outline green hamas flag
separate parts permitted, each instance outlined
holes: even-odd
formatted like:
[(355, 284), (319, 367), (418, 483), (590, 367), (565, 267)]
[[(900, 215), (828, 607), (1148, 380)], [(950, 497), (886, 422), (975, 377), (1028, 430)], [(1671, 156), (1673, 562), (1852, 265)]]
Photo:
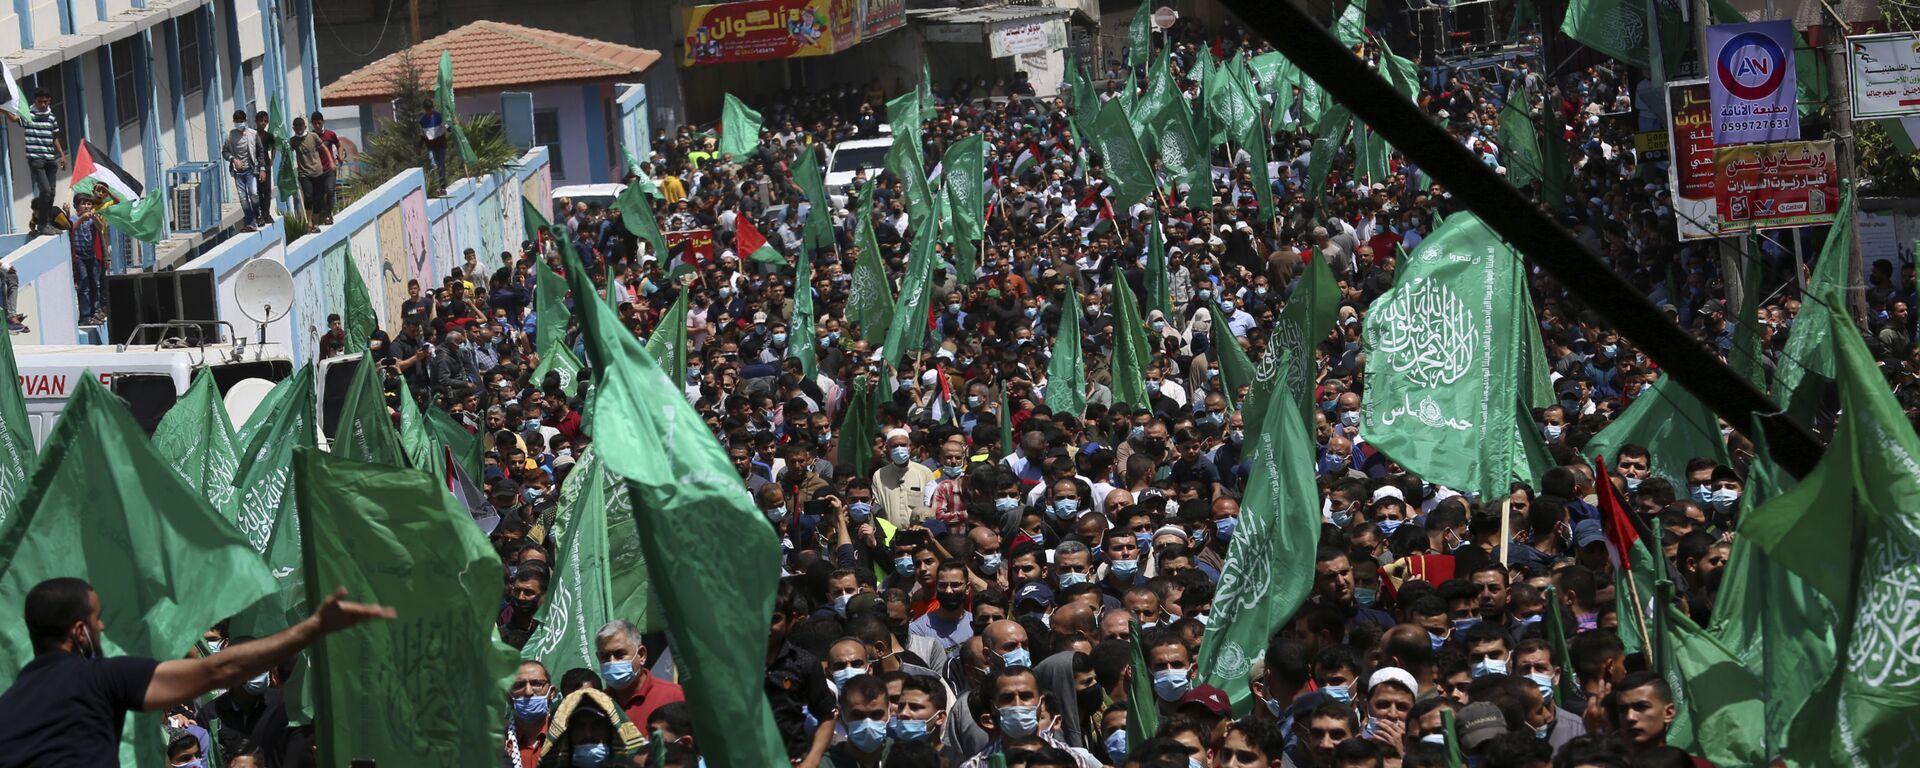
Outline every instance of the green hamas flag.
[(1153, 691), (1151, 675), (1138, 673), (1148, 669), (1143, 646), (1145, 632), (1137, 619), (1130, 619), (1129, 640), (1132, 651), (1132, 669), (1136, 671), (1132, 676), (1128, 698), (1125, 704), (1127, 740), (1130, 749), (1147, 742), (1158, 731), (1158, 712), (1156, 706), (1157, 699)]
[(846, 312), (846, 317), (858, 327), (858, 338), (871, 342), (884, 338), (891, 324), (894, 299), (885, 264), (877, 242), (871, 213), (874, 183), (863, 185), (857, 197), (854, 209), (855, 244), (859, 253), (853, 272)]
[[(1087, 388), (1080, 322), (1082, 310), (1079, 298), (1072, 281), (1067, 281), (1061, 306), (1060, 322), (1052, 346), (1046, 374), (1045, 403), (1053, 412), (1080, 417), (1085, 413)], [(1004, 408), (1000, 417), (1005, 425), (1009, 416)]]
[(447, 448), (452, 460), (471, 478), (482, 477), (483, 444), (479, 437), (470, 432), (442, 408), (434, 407), (425, 410), (427, 426), (436, 439)]
[(1350, 114), (1345, 107), (1336, 105), (1327, 110), (1317, 124), (1312, 142), (1309, 160), (1308, 199), (1316, 201), (1324, 194), (1335, 154), (1344, 143), (1347, 130), (1351, 123)]
[(1364, 325), (1368, 385), (1364, 394), (1361, 431), (1371, 444), (1412, 472), (1437, 485), (1492, 495), (1513, 481), (1534, 482), (1546, 468), (1534, 462), (1543, 451), (1530, 450), (1526, 442), (1541, 439), (1521, 407), (1525, 396), (1519, 384), (1528, 380), (1527, 345), (1514, 338), (1517, 318), (1533, 318), (1521, 258), (1475, 215), (1465, 212), (1451, 217), (1413, 251), (1395, 286), (1377, 300)]
[(1168, 318), (1173, 318), (1174, 311), (1170, 288), (1170, 277), (1164, 232), (1160, 222), (1158, 211), (1148, 211), (1145, 227), (1146, 247), (1146, 261), (1143, 274), (1146, 311), (1159, 310)]
[[(84, 375), (50, 434), (47, 453), (22, 494), (15, 514), (0, 540), (0, 609), (15, 619), (0, 625), (0, 687), (11, 685), (18, 670), (35, 656), (22, 614), (25, 596), (34, 585), (57, 576), (86, 579), (98, 594), (105, 655), (130, 655), (163, 660), (185, 657), (205, 630), (274, 591), (274, 579), (243, 537), (169, 464), (175, 457), (159, 455), (121, 403), (90, 374)], [(163, 748), (159, 713), (142, 713), (128, 719), (122, 743), (123, 765), (149, 760)]]
[(216, 510), (226, 507), (234, 495), (234, 479), (239, 463), (238, 447), (224, 403), (209, 367), (196, 373), (188, 392), (162, 417), (151, 438), (155, 452), (165, 457), (188, 485), (200, 492)]
[(1184, 99), (1170, 72), (1170, 51), (1163, 51), (1162, 55), (1154, 59), (1148, 71), (1144, 91), (1130, 106), (1129, 114), (1137, 140), (1150, 154), (1159, 141), (1158, 127), (1154, 118), (1163, 112), (1170, 110), (1177, 100)]
[(1245, 350), (1240, 346), (1239, 339), (1232, 332), (1227, 319), (1228, 314), (1223, 305), (1215, 299), (1211, 308), (1210, 335), (1214, 351), (1211, 356), (1219, 366), (1223, 389), (1229, 407), (1238, 410), (1244, 407), (1240, 389), (1251, 385), (1255, 379), (1255, 369)]
[(1911, 586), (1920, 580), (1920, 479), (1920, 443), (1858, 331), (1844, 315), (1824, 311), (1809, 318), (1805, 310), (1820, 301), (1844, 307), (1840, 289), (1824, 285), (1825, 292), (1805, 305), (1794, 330), (1810, 321), (1824, 321), (1833, 349), (1841, 410), (1839, 423), (1818, 467), (1795, 488), (1743, 516), (1738, 531), (1831, 602), (1838, 620), (1832, 625), (1837, 655), (1832, 674), (1810, 695), (1796, 717), (1785, 745), (1785, 758), (1800, 765), (1898, 765), (1904, 762), (1911, 727), (1920, 711), (1920, 661), (1911, 653), (1913, 628), (1920, 625), (1920, 602), (1913, 599)]
[(148, 243), (156, 243), (165, 238), (165, 195), (155, 190), (129, 203), (117, 202), (97, 209), (98, 213), (113, 226), (133, 238)]
[(1826, 302), (1828, 293), (1843, 297), (1849, 284), (1849, 253), (1852, 246), (1856, 201), (1852, 186), (1842, 183), (1840, 209), (1806, 286), (1806, 299), (1785, 344), (1776, 369), (1773, 396), (1795, 420), (1810, 424), (1829, 382), (1834, 379), (1836, 366), (1831, 328), (1849, 324), (1830, 324), (1822, 319), (1831, 314), (1847, 320), (1844, 302)]
[(368, 352), (371, 336), (378, 328), (378, 319), (364, 280), (352, 255), (351, 244), (338, 250), (333, 257), (341, 260), (344, 277), (344, 307), (341, 313), (345, 332), (344, 354)]
[(1151, 196), (1154, 188), (1154, 178), (1151, 167), (1140, 146), (1124, 106), (1115, 99), (1106, 102), (1093, 122), (1091, 139), (1102, 156), (1104, 177), (1111, 187), (1113, 204), (1117, 209), (1125, 210)]
[(1701, 754), (1716, 765), (1766, 765), (1769, 759), (1764, 750), (1766, 722), (1759, 678), (1735, 654), (1676, 607), (1668, 603), (1661, 618), (1662, 651), (1655, 656), (1671, 689), (1678, 716), (1669, 728), (1668, 743), (1692, 754)]
[(568, 474), (560, 487), (559, 512), (549, 536), (556, 544), (552, 583), (534, 619), (537, 627), (521, 650), (521, 658), (541, 661), (548, 670), (598, 669), (594, 634), (611, 618), (615, 618), (609, 562), (608, 515), (605, 481), (597, 459), (589, 448)]
[(478, 165), (478, 159), (459, 123), (453, 87), (454, 78), (450, 51), (444, 51), (439, 62), (435, 93), (436, 108), (442, 113), (449, 131), (464, 163), (469, 166)]
[(878, 385), (869, 376), (856, 376), (851, 383), (851, 395), (840, 426), (835, 454), (837, 463), (851, 465), (855, 477), (866, 477), (872, 468), (874, 434), (878, 431), (877, 412)]
[[(636, 183), (628, 185), (622, 190), (612, 206), (622, 224), (630, 234), (643, 240), (648, 246), (648, 252), (669, 268), (670, 272), (680, 272), (684, 267), (672, 261), (669, 250), (654, 213), (651, 202), (646, 195), (643, 187)], [(570, 240), (563, 234), (555, 238), (563, 248), (570, 248)]]
[(1110, 386), (1113, 403), (1130, 405), (1139, 408), (1150, 408), (1152, 404), (1145, 385), (1145, 370), (1153, 355), (1153, 348), (1145, 334), (1146, 326), (1132, 291), (1121, 272), (1116, 271), (1112, 287), (1114, 313), (1110, 376)]
[(1137, 10), (1129, 25), (1128, 36), (1127, 65), (1131, 68), (1137, 68), (1147, 63), (1151, 54), (1151, 44), (1153, 3), (1149, 0), (1144, 0), (1139, 5)]
[(1205, 137), (1208, 147), (1217, 145), (1228, 138), (1247, 135), (1260, 118), (1260, 110), (1252, 95), (1244, 91), (1245, 81), (1235, 73), (1245, 69), (1241, 54), (1237, 54), (1203, 82), (1202, 97), (1204, 112), (1208, 115), (1209, 135)]
[(1316, 447), (1299, 411), (1291, 408), (1270, 408), (1258, 430), (1240, 523), (1230, 543), (1212, 606), (1213, 621), (1203, 639), (1198, 662), (1205, 682), (1229, 693), (1235, 715), (1244, 717), (1253, 703), (1248, 679), (1251, 663), (1263, 653), (1269, 637), (1301, 606), (1314, 582), (1313, 554), (1318, 545), (1321, 518), (1315, 474)]
[[(762, 687), (765, 675), (766, 634), (755, 629), (768, 621), (779, 576), (779, 546), (765, 516), (752, 504), (727, 456), (700, 417), (645, 350), (605, 306), (591, 303), (581, 317), (591, 359), (595, 362), (595, 447), (608, 469), (626, 481), (644, 550), (676, 658), (694, 684), (685, 690), (696, 738), (721, 766), (783, 765), (787, 758)], [(564, 265), (576, 294), (592, 288), (572, 258)]]
[(942, 184), (946, 199), (952, 212), (956, 277), (962, 283), (974, 282), (980, 242), (984, 235), (986, 189), (984, 183), (986, 147), (981, 134), (974, 134), (949, 146), (943, 157), (944, 174)]
[(270, 410), (256, 411), (253, 421), (259, 425), (245, 434), (231, 510), (225, 510), (256, 553), (263, 557), (280, 586), (276, 593), (236, 617), (230, 630), (236, 635), (264, 636), (289, 626), (288, 618), (303, 602), (298, 524), (294, 507), (295, 489), (291, 466), (295, 447), (315, 447), (316, 427), (313, 420), (316, 409), (312, 366), (305, 366), (275, 388), (285, 392), (274, 398)]
[(1291, 110), (1293, 85), (1298, 76), (1296, 68), (1284, 55), (1276, 51), (1253, 57), (1247, 63), (1253, 70), (1255, 81), (1261, 92), (1273, 99), (1271, 110), (1280, 123), (1290, 123), (1289, 114)]
[(1009, 407), (1005, 385), (998, 388), (998, 409), (995, 414), (999, 425), (999, 444), (1000, 451), (996, 458), (1004, 458), (1013, 453), (1014, 442), (1012, 422), (1013, 411)]
[(277, 196), (282, 200), (293, 197), (300, 192), (297, 165), (288, 139), (290, 130), (282, 111), (280, 100), (276, 98), (270, 101), (270, 110), (269, 124), (274, 135), (275, 152), (278, 159), (273, 170), (275, 176)]
[(889, 147), (884, 160), (885, 168), (903, 181), (905, 196), (905, 208), (915, 229), (932, 228), (927, 222), (934, 217), (934, 204), (928, 184), (923, 150), (917, 123), (902, 123), (897, 121), (890, 124), (896, 141)]
[[(1649, 33), (1656, 28), (1660, 30), (1659, 43), (1665, 70), (1671, 76), (1683, 54), (1690, 26), (1682, 17), (1679, 4), (1670, 0), (1653, 0), (1650, 4), (1645, 0), (1574, 0), (1568, 5), (1560, 30), (1589, 48), (1636, 67), (1649, 68), (1654, 41)], [(1649, 18), (1649, 7), (1656, 18)]]
[(535, 272), (536, 349), (540, 358), (531, 378), (536, 386), (541, 386), (549, 372), (558, 372), (561, 392), (574, 393), (579, 370), (583, 367), (565, 342), (565, 334), (571, 319), (566, 304), (566, 284), (549, 266), (545, 258), (536, 259)]
[(1687, 483), (1686, 463), (1694, 457), (1708, 457), (1723, 465), (1731, 465), (1731, 460), (1719, 430), (1718, 416), (1671, 376), (1664, 376), (1644, 391), (1612, 422), (1590, 440), (1583, 452), (1615, 457), (1622, 445), (1637, 444), (1650, 450), (1653, 476), (1665, 478), (1677, 489), (1684, 491)]
[(1311, 412), (1314, 408), (1315, 368), (1314, 348), (1333, 329), (1341, 299), (1337, 282), (1324, 256), (1311, 259), (1302, 265), (1304, 273), (1295, 284), (1269, 335), (1264, 354), (1254, 373), (1244, 407), (1244, 424), (1265, 424), (1265, 410), (1277, 394), (1294, 403), (1301, 410), (1304, 423), (1312, 423)]
[(800, 362), (803, 374), (808, 379), (814, 378), (817, 373), (817, 350), (816, 323), (813, 290), (811, 279), (811, 255), (804, 255), (796, 258), (793, 292), (794, 310), (789, 328), (787, 356)]
[(1353, 0), (1333, 25), (1333, 31), (1337, 39), (1350, 49), (1361, 45), (1367, 36), (1365, 26), (1367, 11), (1367, 0)]
[(399, 378), (399, 439), (409, 467), (429, 473), (443, 487), (449, 487), (447, 482), (448, 472), (446, 448), (433, 434), (427, 418), (409, 388), (404, 376)]
[(1553, 704), (1562, 706), (1573, 700), (1575, 694), (1580, 690), (1572, 662), (1565, 629), (1565, 609), (1556, 587), (1548, 586), (1544, 591), (1548, 608), (1544, 613), (1543, 625), (1550, 648), (1550, 656), (1553, 666), (1561, 670), (1555, 683)]
[(390, 622), (375, 622), (320, 639), (312, 648), (317, 764), (337, 766), (361, 759), (395, 765), (472, 766), (498, 760), (505, 720), (500, 712), (515, 670), (513, 650), (499, 643), (494, 627), (499, 609), (501, 560), (469, 515), (424, 472), (355, 462), (303, 447), (294, 456), (307, 601), (317, 606), (339, 585), (356, 598), (394, 607), (398, 617)]
[[(804, 224), (804, 242), (801, 254), (796, 255), (796, 259), (809, 257), (816, 249), (829, 249), (835, 246), (830, 216), (831, 201), (825, 190), (821, 167), (824, 160), (820, 153), (820, 144), (811, 144), (794, 162), (792, 174), (794, 181), (807, 196), (809, 208)], [(920, 181), (923, 197), (925, 193), (924, 174), (920, 174)]]
[[(684, 286), (679, 289), (679, 295), (667, 313), (662, 315), (649, 336), (646, 348), (669, 378), (669, 382), (685, 383), (688, 352), (687, 321), (689, 291)], [(683, 392), (683, 388), (676, 388), (674, 392)]]
[(1076, 147), (1083, 148), (1087, 146), (1087, 133), (1084, 123), (1092, 119), (1099, 109), (1100, 103), (1097, 90), (1086, 76), (1079, 63), (1069, 52), (1067, 63), (1067, 81), (1070, 91), (1068, 96), (1069, 122)]
[(343, 458), (395, 467), (406, 467), (406, 458), (386, 404), (384, 386), (377, 362), (370, 353), (354, 363), (355, 373), (341, 406), (340, 420), (332, 446), (333, 452)]
[[(1516, 101), (1509, 101), (1500, 114), (1500, 141), (1506, 149), (1508, 182), (1522, 189), (1537, 181), (1546, 189), (1559, 186), (1553, 179), (1557, 170), (1548, 166), (1541, 149), (1541, 137), (1536, 127), (1524, 109)], [(1559, 206), (1558, 201), (1543, 193), (1552, 205)], [(1553, 137), (1544, 137), (1549, 141), (1555, 141)]]
[(664, 199), (664, 196), (644, 166), (633, 153), (631, 148), (627, 147), (623, 143), (622, 152), (626, 166), (626, 173), (635, 176), (634, 183), (640, 185), (647, 196), (656, 199)]
[(891, 323), (883, 345), (886, 363), (897, 368), (907, 355), (909, 348), (915, 351), (920, 349), (926, 338), (929, 320), (927, 310), (931, 288), (931, 275), (936, 258), (936, 237), (932, 227), (918, 228), (909, 256), (907, 272), (891, 315), (895, 322)]
[(731, 93), (725, 93), (721, 123), (721, 134), (715, 151), (722, 157), (731, 155), (736, 162), (744, 162), (755, 150), (759, 143), (759, 135), (762, 129), (762, 117), (760, 113), (750, 108)]

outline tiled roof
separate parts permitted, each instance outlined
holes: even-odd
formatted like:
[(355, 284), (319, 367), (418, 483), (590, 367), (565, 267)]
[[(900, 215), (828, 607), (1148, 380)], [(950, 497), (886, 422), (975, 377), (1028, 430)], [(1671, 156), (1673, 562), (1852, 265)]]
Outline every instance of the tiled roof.
[(403, 59), (410, 54), (425, 87), (431, 88), (442, 51), (451, 51), (456, 92), (496, 91), (544, 86), (559, 83), (579, 83), (614, 80), (639, 75), (662, 56), (656, 51), (495, 21), (479, 21), (455, 29), (362, 67), (323, 87), (322, 98), (328, 104), (379, 102), (393, 98), (391, 82)]

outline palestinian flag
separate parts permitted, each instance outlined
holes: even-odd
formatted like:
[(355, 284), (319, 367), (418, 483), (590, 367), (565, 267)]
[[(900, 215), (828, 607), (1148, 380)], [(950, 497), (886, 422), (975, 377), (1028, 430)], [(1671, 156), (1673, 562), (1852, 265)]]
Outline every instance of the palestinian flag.
[(0, 93), (0, 109), (14, 113), (23, 125), (31, 125), (34, 121), (32, 117), (30, 102), (19, 85), (11, 66), (0, 61), (0, 77), (4, 78), (4, 93)]
[[(1643, 540), (1640, 531), (1614, 492), (1611, 482), (1596, 483), (1601, 520), (1612, 565), (1616, 589), (1616, 603), (1627, 609), (1619, 611), (1618, 631), (1626, 653), (1631, 654), (1644, 650), (1651, 626), (1648, 617), (1654, 609), (1656, 574), (1654, 554), (1649, 547), (1658, 543)], [(1612, 477), (1603, 459), (1595, 456), (1594, 466), (1597, 477)]]
[(776, 265), (786, 265), (786, 260), (751, 223), (749, 217), (742, 215), (735, 218), (735, 252), (750, 261)]
[(1028, 144), (1015, 159), (1012, 175), (1017, 178), (1024, 174), (1026, 170), (1033, 167), (1039, 162), (1040, 158), (1034, 146)]
[(93, 195), (100, 198), (97, 210), (103, 218), (135, 239), (154, 244), (164, 237), (164, 195), (144, 196), (144, 188), (139, 181), (112, 161), (110, 156), (84, 138), (74, 159), (71, 187), (75, 193)]

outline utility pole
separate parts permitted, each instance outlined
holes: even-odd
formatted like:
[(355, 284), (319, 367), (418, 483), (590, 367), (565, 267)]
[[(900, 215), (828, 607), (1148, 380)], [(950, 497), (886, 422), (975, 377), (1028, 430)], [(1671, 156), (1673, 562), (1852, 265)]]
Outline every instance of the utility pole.
[[(1855, 164), (1855, 144), (1848, 73), (1850, 65), (1846, 41), (1846, 20), (1840, 17), (1831, 5), (1822, 0), (1823, 18), (1827, 19), (1828, 33), (1825, 42), (1828, 56), (1829, 112), (1836, 150), (1836, 166), (1842, 185), (1850, 185), (1855, 191), (1859, 188)], [(1853, 230), (1849, 242), (1849, 264), (1847, 294), (1848, 313), (1856, 324), (1866, 317), (1867, 308), (1864, 291), (1864, 273), (1857, 228), (1857, 213), (1854, 218), (1843, 221), (1836, 219), (1833, 226), (1843, 226)]]
[(422, 40), (421, 33), (419, 0), (408, 0), (410, 24), (410, 45), (418, 45)]

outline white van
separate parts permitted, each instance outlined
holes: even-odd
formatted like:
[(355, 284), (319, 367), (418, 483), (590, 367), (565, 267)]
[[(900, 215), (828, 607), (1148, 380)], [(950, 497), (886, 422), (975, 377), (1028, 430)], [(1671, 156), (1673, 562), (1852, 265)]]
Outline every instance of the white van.
[(14, 348), (20, 384), (36, 448), (41, 446), (83, 377), (90, 374), (124, 401), (137, 422), (150, 434), (178, 399), (186, 393), (199, 369), (210, 369), (219, 390), (224, 396), (239, 383), (253, 378), (275, 383), (290, 376), (294, 368), (284, 349), (275, 344), (218, 344), (200, 347), (69, 345), (22, 345)]
[[(830, 196), (843, 196), (845, 189), (853, 180), (856, 170), (865, 170), (870, 181), (879, 175), (884, 168), (885, 156), (895, 141), (889, 134), (881, 138), (844, 141), (833, 147), (828, 156), (824, 185)], [(835, 206), (843, 206), (844, 202), (836, 201)]]

